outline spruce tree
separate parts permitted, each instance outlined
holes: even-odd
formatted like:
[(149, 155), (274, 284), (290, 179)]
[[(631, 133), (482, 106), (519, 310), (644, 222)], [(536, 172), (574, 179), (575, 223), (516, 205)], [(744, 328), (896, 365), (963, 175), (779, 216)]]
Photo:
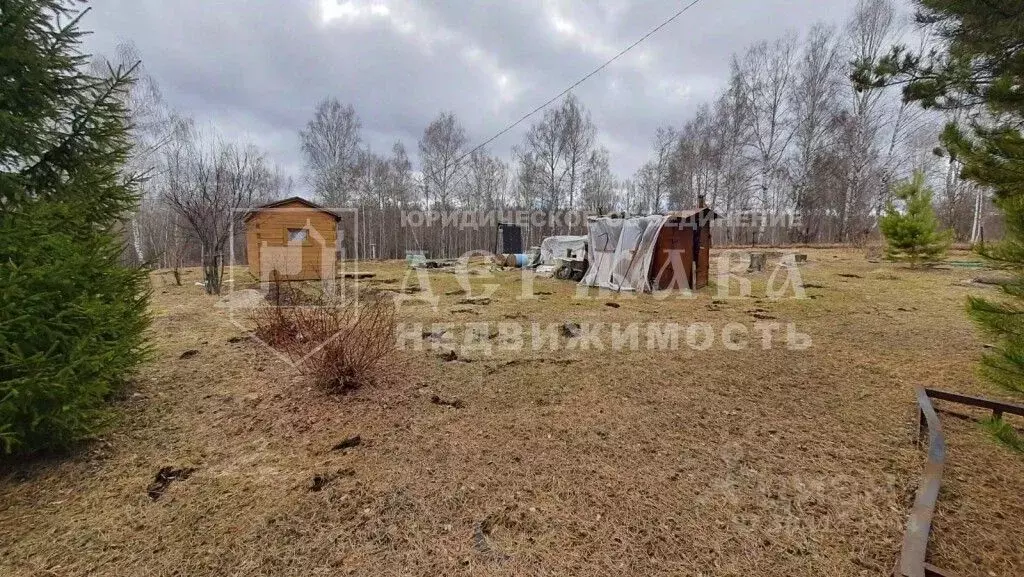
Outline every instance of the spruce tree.
[(80, 3), (67, 0), (0, 0), (0, 277), (0, 453), (30, 452), (62, 446), (95, 433), (104, 415), (104, 403), (146, 356), (143, 334), (148, 324), (145, 272), (119, 265), (123, 248), (119, 231), (120, 221), (137, 204), (136, 180), (121, 173), (130, 147), (124, 96), (132, 81), (130, 68), (111, 68), (103, 78), (88, 74), (88, 56), (80, 52)]
[(932, 27), (941, 42), (941, 47), (920, 55), (900, 45), (878, 62), (860, 62), (854, 78), (860, 86), (903, 84), (905, 100), (918, 102), (926, 108), (967, 110), (969, 120), (962, 125), (949, 124), (940, 138), (948, 153), (963, 164), (963, 176), (990, 190), (1005, 219), (1004, 241), (978, 249), (993, 263), (1015, 273), (1015, 280), (1003, 286), (1001, 299), (970, 298), (967, 309), (980, 326), (998, 342), (995, 348), (983, 358), (983, 373), (997, 384), (1024, 394), (1024, 137), (1021, 132), (1024, 122), (1024, 4), (1019, 0), (916, 0), (918, 22)]
[(923, 263), (932, 263), (944, 257), (951, 241), (948, 231), (941, 231), (932, 204), (933, 192), (925, 185), (923, 172), (916, 172), (911, 180), (898, 184), (894, 189), (895, 199), (903, 203), (904, 211), (900, 211), (893, 201), (889, 202), (880, 221), (880, 228), (886, 240), (886, 257), (892, 260), (907, 261), (913, 268)]

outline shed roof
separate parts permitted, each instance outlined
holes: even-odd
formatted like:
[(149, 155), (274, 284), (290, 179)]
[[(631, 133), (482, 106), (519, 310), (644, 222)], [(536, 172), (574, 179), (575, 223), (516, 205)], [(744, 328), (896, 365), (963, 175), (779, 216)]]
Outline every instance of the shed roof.
[(676, 211), (671, 211), (665, 214), (668, 218), (675, 218), (688, 219), (698, 215), (705, 211), (709, 212), (712, 219), (717, 219), (722, 218), (722, 216), (710, 208), (706, 207), (702, 208), (699, 208)]
[(299, 203), (312, 210), (322, 212), (332, 217), (337, 221), (341, 221), (341, 216), (335, 212), (306, 199), (301, 197), (295, 196), (255, 207), (249, 210), (243, 219), (247, 221), (264, 209), (272, 209), (279, 208), (292, 203)]
[[(711, 219), (714, 220), (724, 217), (707, 206), (703, 208), (699, 208), (671, 211), (657, 214), (666, 217), (670, 220), (681, 219), (685, 220), (703, 213), (704, 214), (709, 213)], [(654, 215), (626, 215), (620, 212), (616, 212), (605, 215), (595, 216), (589, 216), (588, 220), (592, 221), (602, 218), (611, 218), (615, 219), (630, 218), (638, 218), (646, 216), (656, 216)]]

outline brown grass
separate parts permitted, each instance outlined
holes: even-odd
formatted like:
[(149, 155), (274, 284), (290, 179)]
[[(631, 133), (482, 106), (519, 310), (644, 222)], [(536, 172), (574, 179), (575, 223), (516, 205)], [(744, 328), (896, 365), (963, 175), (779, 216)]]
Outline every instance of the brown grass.
[[(153, 305), (159, 358), (142, 374), (111, 433), (71, 457), (18, 465), (0, 479), (0, 575), (704, 575), (813, 576), (886, 575), (892, 567), (920, 471), (912, 386), (916, 384), (1005, 398), (973, 375), (983, 344), (963, 311), (965, 297), (991, 288), (962, 286), (977, 270), (910, 270), (866, 261), (862, 251), (812, 251), (802, 271), (811, 300), (763, 299), (764, 275), (751, 275), (755, 297), (719, 300), (712, 289), (686, 301), (607, 295), (596, 301), (578, 301), (571, 282), (535, 279), (536, 300), (517, 300), (523, 280), (513, 271), (474, 275), (473, 295), (490, 282), (501, 286), (488, 305), (463, 305), (455, 275), (436, 270), (428, 280), (440, 303), (403, 302), (397, 312), (400, 322), (621, 322), (660, 320), (751, 323), (754, 309), (797, 325), (814, 339), (810, 349), (621, 350), (464, 354), (459, 362), (444, 362), (431, 345), (405, 354), (416, 370), (394, 387), (365, 387), (348, 396), (329, 395), (254, 341), (227, 342), (242, 332), (199, 286), (159, 286)], [(1024, 460), (992, 440), (977, 422), (942, 415), (950, 452), (932, 540), (930, 561), (968, 576), (1024, 575), (1023, 502)], [(172, 482), (155, 502), (145, 490), (165, 466), (196, 469), (189, 478)], [(401, 290), (406, 269), (391, 263), (374, 266), (374, 286)], [(340, 440), (359, 434), (363, 443), (343, 451), (331, 451)], [(434, 396), (463, 404), (458, 408), (431, 402)], [(181, 351), (195, 348), (200, 355), (179, 361)]]

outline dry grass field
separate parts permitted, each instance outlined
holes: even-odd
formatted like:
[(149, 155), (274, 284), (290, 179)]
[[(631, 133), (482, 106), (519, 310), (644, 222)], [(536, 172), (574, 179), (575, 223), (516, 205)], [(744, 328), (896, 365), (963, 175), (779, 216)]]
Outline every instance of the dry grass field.
[[(914, 384), (1013, 400), (977, 379), (973, 370), (985, 344), (963, 311), (966, 295), (994, 290), (964, 283), (980, 271), (957, 267), (920, 271), (867, 261), (862, 250), (805, 250), (810, 260), (799, 268), (808, 299), (766, 299), (764, 274), (751, 274), (752, 296), (721, 299), (713, 286), (688, 299), (614, 296), (575, 300), (576, 285), (553, 279), (535, 279), (536, 300), (520, 300), (522, 276), (514, 270), (473, 277), (473, 285), (500, 284), (489, 304), (459, 304), (457, 277), (445, 271), (430, 272), (430, 284), (440, 303), (404, 302), (398, 314), (403, 323), (590, 323), (707, 322), (718, 331), (710, 348), (647, 349), (644, 331), (638, 348), (582, 350), (561, 336), (557, 351), (470, 351), (449, 362), (430, 346), (401, 352), (401, 376), (395, 382), (340, 396), (323, 393), (257, 342), (245, 338), (216, 298), (203, 295), (192, 270), (184, 287), (172, 286), (169, 275), (154, 274), (154, 359), (118, 404), (108, 433), (74, 454), (20, 463), (0, 475), (0, 575), (245, 575), (466, 575), (879, 576), (891, 573), (924, 460), (916, 439)], [(949, 451), (930, 550), (931, 562), (967, 576), (1015, 577), (1024, 574), (1024, 499), (1024, 458), (993, 441), (975, 421), (942, 413)], [(790, 323), (813, 339), (803, 351), (785, 347), (784, 328), (768, 350), (754, 334), (746, 347), (723, 347), (720, 328), (734, 322), (750, 327), (757, 321)], [(380, 288), (401, 286), (407, 271), (400, 262), (363, 266)], [(187, 479), (173, 480), (155, 501), (146, 493), (159, 469), (195, 468)], [(360, 445), (332, 451), (341, 440), (357, 435)], [(947, 407), (976, 419), (985, 414)]]

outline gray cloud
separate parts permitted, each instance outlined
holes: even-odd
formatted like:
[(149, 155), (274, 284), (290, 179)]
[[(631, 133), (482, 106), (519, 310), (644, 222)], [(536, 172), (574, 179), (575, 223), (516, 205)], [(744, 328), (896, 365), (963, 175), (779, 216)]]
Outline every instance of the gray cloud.
[[(592, 2), (541, 0), (415, 3), (408, 0), (280, 0), (217, 2), (206, 0), (95, 0), (83, 26), (95, 32), (86, 41), (89, 52), (112, 55), (117, 42), (133, 41), (171, 107), (223, 132), (228, 138), (245, 138), (268, 150), (274, 159), (298, 178), (302, 165), (297, 136), (318, 100), (331, 95), (354, 105), (363, 122), (365, 139), (374, 150), (386, 152), (395, 140), (404, 141), (411, 154), (425, 125), (442, 109), (455, 112), (476, 144), (557, 93), (679, 9), (683, 2), (606, 0)], [(576, 91), (598, 125), (600, 141), (612, 151), (613, 168), (622, 176), (630, 175), (646, 158), (654, 130), (661, 124), (680, 125), (725, 84), (731, 54), (756, 41), (804, 30), (817, 20), (840, 24), (851, 12), (856, 0), (705, 0)], [(525, 125), (494, 142), (490, 150), (504, 156), (521, 138)]]

